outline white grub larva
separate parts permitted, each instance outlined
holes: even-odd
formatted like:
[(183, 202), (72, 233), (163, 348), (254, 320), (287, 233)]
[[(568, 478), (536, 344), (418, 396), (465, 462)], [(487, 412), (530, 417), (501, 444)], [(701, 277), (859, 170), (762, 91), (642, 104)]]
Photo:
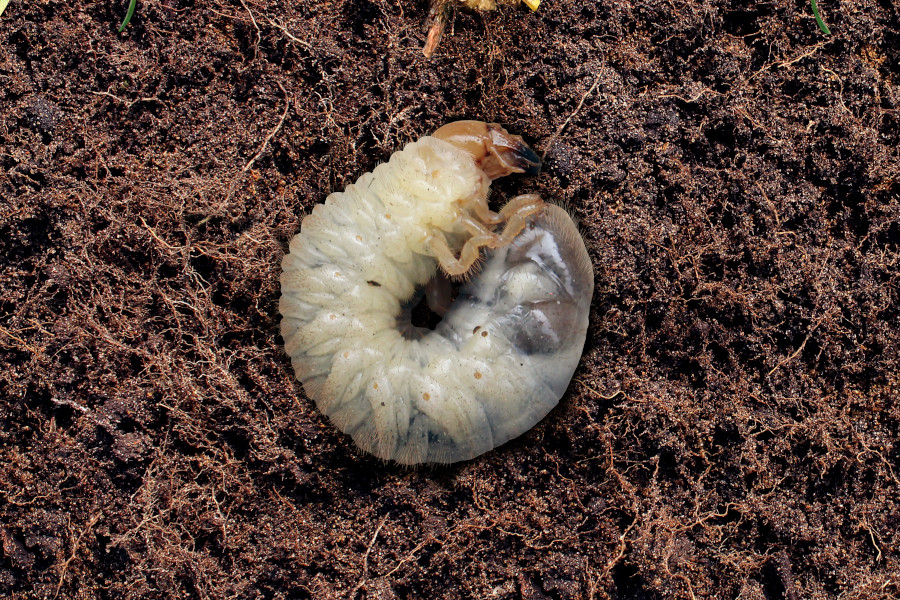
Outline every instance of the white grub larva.
[[(496, 125), (473, 121), (454, 122), (411, 144), (340, 192), (332, 194), (305, 218), (282, 263), (281, 331), (298, 380), (322, 412), (368, 453), (405, 464), (454, 462), (473, 458), (525, 432), (546, 415), (564, 394), (584, 346), (593, 286), (592, 267), (581, 236), (567, 212), (532, 195), (516, 196), (497, 214), (486, 206), (490, 180), (515, 172), (538, 173), (540, 160), (524, 142)], [(439, 267), (452, 276), (472, 275), (434, 330), (411, 326), (409, 311)], [(482, 246), (488, 251), (482, 263), (479, 257)]]

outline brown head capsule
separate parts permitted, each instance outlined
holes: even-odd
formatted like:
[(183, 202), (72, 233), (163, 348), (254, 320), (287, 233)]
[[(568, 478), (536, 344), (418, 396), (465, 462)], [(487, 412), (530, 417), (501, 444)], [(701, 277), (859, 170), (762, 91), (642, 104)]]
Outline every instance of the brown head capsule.
[(541, 167), (541, 160), (536, 154), (523, 140), (520, 136), (510, 134), (498, 124), (469, 120), (453, 122), (443, 126), (433, 133), (433, 137), (443, 140), (468, 153), (491, 180), (514, 173), (538, 174)]

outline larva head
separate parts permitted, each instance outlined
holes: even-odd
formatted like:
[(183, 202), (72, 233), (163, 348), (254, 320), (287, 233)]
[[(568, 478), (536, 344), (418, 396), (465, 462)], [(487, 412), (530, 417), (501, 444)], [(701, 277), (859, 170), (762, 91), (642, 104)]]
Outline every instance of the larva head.
[(539, 173), (541, 166), (540, 157), (518, 136), (510, 134), (498, 124), (490, 124), (479, 121), (456, 121), (443, 126), (433, 133), (432, 136), (447, 142), (468, 153), (491, 180), (514, 173), (524, 173), (532, 175)]

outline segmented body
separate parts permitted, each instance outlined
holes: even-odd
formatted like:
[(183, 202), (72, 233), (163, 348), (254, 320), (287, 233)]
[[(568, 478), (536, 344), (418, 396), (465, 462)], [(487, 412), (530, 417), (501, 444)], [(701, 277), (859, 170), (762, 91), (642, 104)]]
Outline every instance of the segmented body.
[(434, 276), (438, 263), (431, 249), (437, 234), (457, 251), (468, 235), (461, 223), (468, 217), (462, 198), (486, 197), (490, 180), (474, 158), (448, 142), (429, 136), (411, 144), (340, 193), (333, 193), (305, 219), (283, 262), (281, 311), (283, 337), (297, 377), (320, 410), (367, 452), (405, 464), (454, 462), (474, 457), (523, 433), (547, 414), (563, 394), (580, 358), (585, 338), (593, 280), (591, 264), (577, 229), (564, 210), (549, 204), (530, 217), (512, 241), (489, 251), (481, 270), (471, 278), (434, 331), (424, 329), (410, 336), (410, 323), (402, 323), (404, 305)]

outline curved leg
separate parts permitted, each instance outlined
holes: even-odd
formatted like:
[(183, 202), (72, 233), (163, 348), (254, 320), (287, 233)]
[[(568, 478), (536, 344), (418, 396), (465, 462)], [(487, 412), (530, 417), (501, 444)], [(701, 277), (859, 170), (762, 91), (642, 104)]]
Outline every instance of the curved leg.
[(439, 231), (435, 231), (430, 239), (428, 243), (430, 250), (438, 261), (441, 268), (451, 277), (465, 276), (480, 257), (478, 247), (471, 245), (467, 242), (464, 246), (458, 259), (450, 249), (443, 233)]
[[(458, 276), (466, 274), (479, 259), (481, 247), (497, 248), (511, 243), (527, 224), (527, 218), (542, 211), (545, 205), (540, 196), (533, 194), (525, 194), (513, 198), (497, 214), (487, 208), (486, 200), (476, 199), (472, 206), (478, 218), (467, 216), (461, 218), (460, 223), (471, 236), (464, 244), (457, 259), (447, 243), (445, 236), (440, 232), (434, 232), (428, 244), (443, 270), (450, 276)], [(494, 225), (495, 221), (486, 223), (481, 218), (478, 207), (481, 202), (489, 214), (498, 218), (496, 222), (507, 221), (502, 233), (493, 232), (487, 225)]]
[(489, 208), (487, 196), (479, 196), (469, 201), (469, 206), (474, 212), (478, 220), (482, 223), (490, 225), (495, 225), (504, 221), (506, 219), (501, 214), (493, 211)]
[(536, 194), (523, 194), (510, 199), (503, 207), (499, 213), (503, 220), (509, 220), (515, 213), (524, 218), (540, 212), (544, 208), (545, 204), (542, 198)]
[(527, 224), (527, 218), (542, 211), (545, 205), (541, 197), (535, 194), (527, 194), (514, 197), (502, 208), (499, 214), (506, 220), (506, 224), (501, 234), (493, 234), (493, 240), (487, 247), (497, 248), (511, 243)]

